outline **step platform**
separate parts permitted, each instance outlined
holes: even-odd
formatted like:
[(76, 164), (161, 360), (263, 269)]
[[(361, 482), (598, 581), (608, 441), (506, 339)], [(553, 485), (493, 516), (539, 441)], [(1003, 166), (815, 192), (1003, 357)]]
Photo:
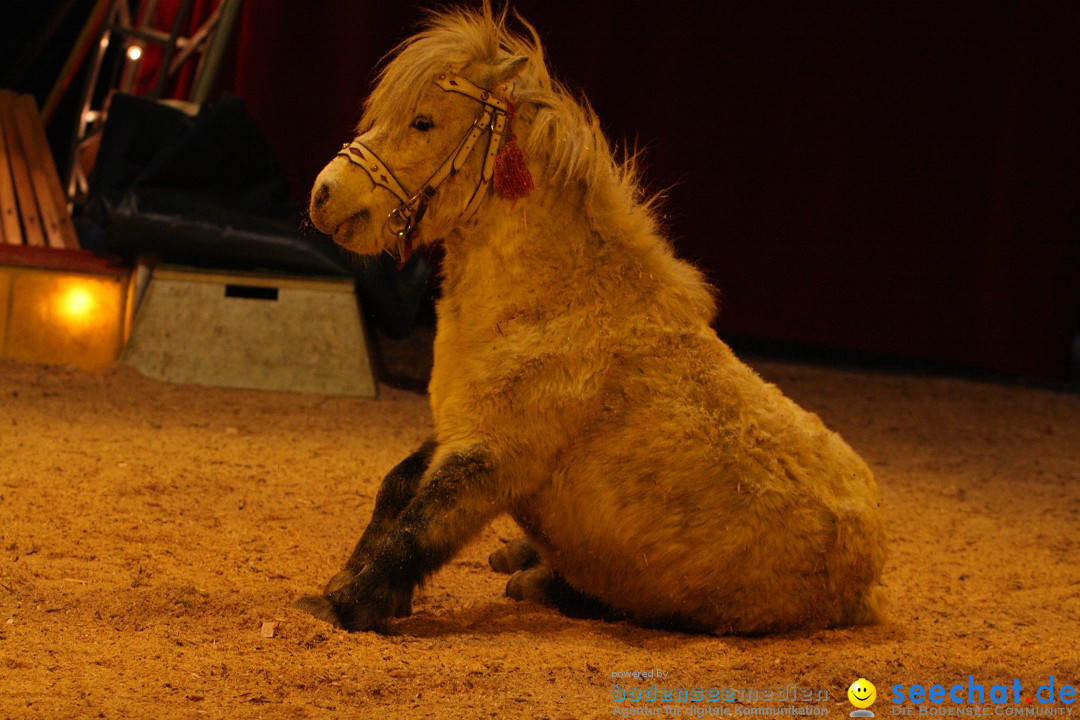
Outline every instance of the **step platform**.
[(153, 270), (120, 361), (148, 376), (171, 382), (251, 389), (375, 397), (376, 386), (354, 279), (331, 277), (311, 277), (216, 271), (160, 265)]

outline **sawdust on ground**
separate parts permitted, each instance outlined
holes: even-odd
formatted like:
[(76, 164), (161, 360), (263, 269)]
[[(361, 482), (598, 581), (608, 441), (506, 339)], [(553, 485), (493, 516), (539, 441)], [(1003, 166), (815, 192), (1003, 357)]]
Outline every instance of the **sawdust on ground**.
[[(431, 424), (424, 396), (383, 386), (378, 401), (166, 385), (123, 368), (92, 372), (0, 362), (0, 718), (128, 717), (167, 718), (595, 718), (629, 706), (613, 702), (614, 687), (773, 689), (773, 700), (680, 704), (681, 715), (780, 707), (779, 692), (827, 692), (828, 698), (794, 704), (837, 717), (852, 711), (844, 691), (853, 680), (864, 676), (878, 685), (877, 716), (894, 714), (888, 696), (894, 684), (1006, 683), (1019, 679), (1026, 697), (1054, 676), (1057, 687), (1080, 684), (1080, 395), (961, 379), (843, 370), (774, 362), (754, 363), (760, 372), (844, 434), (878, 474), (892, 548), (885, 578), (892, 604), (887, 624), (759, 638), (693, 636), (562, 617), (548, 609), (503, 598), (504, 578), (489, 571), (485, 557), (515, 530), (502, 518), (429, 583), (394, 636), (342, 633), (290, 607), (295, 599), (318, 588), (340, 566), (365, 524), (381, 475), (427, 436)], [(661, 671), (662, 676), (612, 680), (612, 674)]]

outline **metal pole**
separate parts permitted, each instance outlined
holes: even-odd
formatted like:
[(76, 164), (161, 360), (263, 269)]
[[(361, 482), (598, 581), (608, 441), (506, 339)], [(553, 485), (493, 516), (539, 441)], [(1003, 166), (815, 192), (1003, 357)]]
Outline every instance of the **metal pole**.
[(242, 0), (222, 0), (219, 10), (219, 18), (200, 63), (192, 90), (189, 98), (191, 102), (201, 105), (207, 101), (213, 89), (219, 68), (240, 10), (242, 6)]
[(114, 0), (105, 25), (99, 35), (98, 46), (91, 64), (87, 69), (87, 73), (84, 83), (82, 99), (75, 118), (75, 126), (69, 158), (67, 190), (69, 205), (74, 202), (78, 193), (85, 189), (86, 179), (79, 166), (78, 154), (85, 137), (85, 130), (89, 123), (86, 118), (90, 113), (90, 108), (104, 56), (109, 44), (111, 32), (109, 26), (113, 23), (119, 8), (127, 0)]
[(154, 86), (146, 96), (153, 99), (160, 99), (164, 94), (169, 77), (169, 70), (176, 47), (181, 28), (188, 20), (193, 0), (182, 0), (177, 11), (169, 37), (169, 42), (165, 45), (161, 61), (161, 66)]

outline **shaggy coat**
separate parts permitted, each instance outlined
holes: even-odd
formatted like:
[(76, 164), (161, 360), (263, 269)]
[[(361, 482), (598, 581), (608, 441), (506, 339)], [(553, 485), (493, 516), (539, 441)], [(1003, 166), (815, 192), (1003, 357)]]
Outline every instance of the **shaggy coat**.
[[(510, 513), (540, 556), (539, 590), (568, 589), (615, 616), (718, 633), (757, 633), (872, 622), (877, 616), (884, 547), (877, 486), (869, 468), (842, 439), (738, 360), (711, 328), (716, 309), (712, 292), (697, 269), (675, 257), (638, 185), (631, 158), (616, 162), (593, 113), (551, 80), (535, 30), (516, 35), (486, 6), (479, 12), (452, 11), (433, 16), (425, 30), (405, 42), (383, 70), (357, 131), (408, 189), (419, 188), (453, 150), (476, 116), (480, 103), (433, 84), (439, 74), (456, 73), (514, 103), (512, 125), (535, 180), (536, 191), (514, 201), (490, 192), (470, 218), (461, 214), (478, 182), (482, 151), (438, 189), (412, 241), (418, 244), (441, 242), (446, 249), (430, 393), (435, 438), (393, 470), (384, 481), (371, 522), (345, 567), (320, 595), (301, 601), (311, 611), (349, 629), (379, 628), (389, 616), (408, 614), (412, 590), (498, 514)], [(335, 157), (316, 180), (310, 212), (313, 222), (343, 246), (362, 255), (402, 248), (383, 220), (400, 201), (346, 157)]]

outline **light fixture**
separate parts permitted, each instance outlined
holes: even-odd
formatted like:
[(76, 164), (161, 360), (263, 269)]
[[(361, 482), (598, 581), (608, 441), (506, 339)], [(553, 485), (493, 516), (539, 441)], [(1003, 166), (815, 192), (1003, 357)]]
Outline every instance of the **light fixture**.
[(70, 326), (84, 326), (92, 320), (94, 311), (99, 304), (97, 296), (103, 292), (96, 286), (85, 283), (71, 283), (57, 292), (53, 298), (55, 315), (59, 319)]
[(116, 359), (123, 346), (130, 323), (131, 303), (130, 271), (106, 266), (65, 270), (0, 264), (0, 356), (20, 361), (54, 364), (68, 364), (88, 368), (108, 365)]

